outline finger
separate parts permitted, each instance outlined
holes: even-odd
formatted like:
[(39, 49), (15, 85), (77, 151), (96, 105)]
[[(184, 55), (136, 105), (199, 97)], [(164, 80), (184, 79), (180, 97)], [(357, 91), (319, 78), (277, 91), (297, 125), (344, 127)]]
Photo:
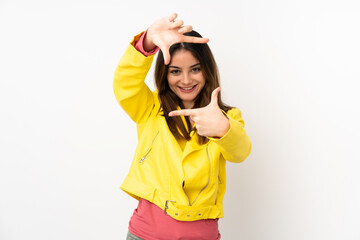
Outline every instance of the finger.
[(173, 22), (177, 17), (177, 13), (172, 13), (172, 14), (168, 16), (168, 20), (171, 22)]
[(164, 60), (164, 64), (167, 65), (170, 63), (171, 55), (170, 57), (169, 49), (167, 48), (161, 48), (161, 49), (163, 56)]
[(178, 32), (181, 33), (191, 32), (193, 28), (192, 27), (191, 25), (189, 25), (181, 27), (181, 30), (180, 28)]
[(209, 38), (192, 37), (190, 37), (192, 36), (184, 36), (182, 40), (182, 42), (197, 43), (205, 43), (209, 42)]
[(213, 90), (211, 98), (211, 100), (210, 104), (218, 106), (218, 95), (221, 89), (222, 88), (218, 87), (214, 90)]
[(196, 114), (197, 112), (197, 110), (195, 109), (182, 109), (184, 110), (179, 110), (171, 111), (169, 114), (170, 117), (179, 116), (192, 116)]
[(182, 20), (177, 20), (173, 22), (172, 22), (170, 26), (170, 29), (175, 29), (181, 27), (184, 23), (184, 21)]

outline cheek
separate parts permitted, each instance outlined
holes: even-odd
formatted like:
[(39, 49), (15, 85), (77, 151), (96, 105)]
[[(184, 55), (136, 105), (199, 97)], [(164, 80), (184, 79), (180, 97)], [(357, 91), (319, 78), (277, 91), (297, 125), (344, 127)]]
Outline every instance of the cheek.
[(172, 85), (172, 83), (171, 78), (170, 80), (168, 77), (167, 82), (170, 88)]
[(173, 87), (176, 83), (176, 79), (173, 78), (175, 77), (171, 77), (171, 76), (167, 78), (167, 80), (169, 87)]

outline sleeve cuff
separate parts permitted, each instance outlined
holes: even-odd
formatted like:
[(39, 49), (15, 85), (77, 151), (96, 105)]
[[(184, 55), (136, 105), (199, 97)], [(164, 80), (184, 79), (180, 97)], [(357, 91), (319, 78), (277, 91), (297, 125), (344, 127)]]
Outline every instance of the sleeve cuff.
[(135, 48), (135, 49), (141, 53), (145, 56), (148, 57), (148, 56), (156, 54), (159, 49), (157, 46), (149, 52), (147, 52), (145, 51), (143, 46), (144, 42), (144, 39), (147, 33), (147, 30), (140, 33), (141, 34), (136, 35), (131, 43)]

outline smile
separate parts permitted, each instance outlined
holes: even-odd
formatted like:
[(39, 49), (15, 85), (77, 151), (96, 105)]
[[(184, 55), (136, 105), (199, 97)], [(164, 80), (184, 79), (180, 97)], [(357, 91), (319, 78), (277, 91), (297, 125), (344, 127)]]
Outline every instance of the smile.
[(196, 88), (197, 84), (191, 87), (183, 88), (184, 87), (179, 87), (180, 91), (186, 93), (190, 93), (191, 92)]

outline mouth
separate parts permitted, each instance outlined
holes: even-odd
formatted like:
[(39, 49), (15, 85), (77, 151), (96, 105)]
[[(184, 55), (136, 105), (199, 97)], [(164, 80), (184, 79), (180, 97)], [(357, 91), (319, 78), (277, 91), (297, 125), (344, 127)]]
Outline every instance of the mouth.
[(179, 85), (178, 89), (179, 88), (181, 92), (186, 93), (190, 93), (194, 91), (197, 85), (196, 83), (196, 85), (189, 87), (185, 87), (187, 88), (181, 87)]

